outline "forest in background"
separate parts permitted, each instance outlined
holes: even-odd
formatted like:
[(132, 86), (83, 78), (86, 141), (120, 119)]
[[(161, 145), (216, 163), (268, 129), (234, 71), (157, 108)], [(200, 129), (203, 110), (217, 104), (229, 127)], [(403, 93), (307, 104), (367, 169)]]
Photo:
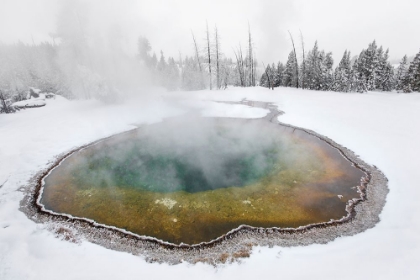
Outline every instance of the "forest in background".
[(382, 46), (378, 47), (376, 41), (371, 42), (367, 49), (362, 50), (358, 56), (351, 57), (351, 53), (346, 50), (337, 67), (334, 68), (334, 60), (331, 52), (327, 52), (320, 50), (317, 41), (311, 50), (305, 52), (304, 44), (302, 39), (302, 52), (300, 62), (298, 60), (293, 40), (292, 38), (293, 48), (288, 57), (286, 64), (280, 62), (267, 65), (264, 72), (260, 80), (260, 85), (265, 87), (272, 88), (281, 86), (315, 90), (333, 91), (340, 92), (357, 92), (361, 93), (369, 91), (394, 91), (408, 93), (415, 91), (420, 92), (420, 52), (415, 55), (413, 59), (409, 62), (407, 56), (403, 57), (399, 65), (396, 67), (389, 62), (389, 49), (384, 50)]
[(221, 48), (217, 27), (211, 33), (207, 25), (206, 38), (201, 46), (192, 33), (192, 55), (166, 58), (162, 49), (158, 57), (152, 49), (148, 39), (144, 37), (139, 37), (137, 43), (137, 53), (133, 56), (124, 51), (118, 41), (118, 30), (102, 37), (86, 33), (83, 18), (78, 17), (76, 25), (80, 24), (80, 28), (75, 28), (71, 17), (68, 12), (61, 19), (56, 32), (52, 34), (53, 42), (45, 42), (38, 44), (25, 44), (21, 42), (14, 44), (0, 44), (0, 99), (4, 99), (14, 102), (27, 99), (30, 88), (40, 89), (41, 92), (49, 92), (70, 98), (87, 99), (94, 98), (112, 102), (127, 95), (135, 94), (144, 86), (162, 86), (169, 90), (225, 89), (228, 85), (239, 86), (255, 86), (257, 82), (257, 63), (253, 50), (253, 45), (250, 28), (248, 34), (248, 45), (244, 52), (240, 45), (235, 51), (236, 57), (235, 61), (225, 56)]

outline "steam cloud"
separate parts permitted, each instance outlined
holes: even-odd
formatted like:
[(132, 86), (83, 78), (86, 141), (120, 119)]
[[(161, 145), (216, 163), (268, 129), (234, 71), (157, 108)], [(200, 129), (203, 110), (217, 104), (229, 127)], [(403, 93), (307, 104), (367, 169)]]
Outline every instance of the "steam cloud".
[(183, 191), (194, 192), (233, 186), (240, 186), (252, 183), (279, 167), (277, 162), (281, 154), (282, 160), (287, 160), (287, 151), (289, 142), (275, 125), (260, 121), (256, 121), (203, 118), (193, 118), (186, 116), (144, 127), (131, 134), (118, 136), (90, 148), (88, 154), (82, 152), (78, 157), (79, 164), (71, 173), (80, 178), (84, 185), (98, 185), (102, 187), (124, 186), (162, 192)]

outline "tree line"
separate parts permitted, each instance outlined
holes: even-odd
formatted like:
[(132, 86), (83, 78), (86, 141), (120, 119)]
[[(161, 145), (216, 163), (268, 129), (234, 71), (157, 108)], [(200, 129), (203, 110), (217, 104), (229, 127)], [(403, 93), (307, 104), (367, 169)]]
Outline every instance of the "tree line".
[(420, 92), (420, 51), (409, 64), (406, 56), (403, 57), (398, 67), (393, 67), (389, 61), (389, 50), (377, 45), (376, 41), (371, 42), (366, 49), (362, 50), (360, 54), (352, 58), (350, 52), (346, 50), (337, 67), (333, 68), (334, 61), (331, 52), (327, 52), (320, 50), (317, 41), (312, 49), (305, 53), (303, 39), (302, 40), (302, 60), (299, 64), (293, 38), (290, 34), (293, 48), (288, 57), (286, 64), (279, 62), (276, 64), (267, 65), (260, 79), (260, 85), (265, 87), (272, 88), (281, 86), (286, 87), (292, 87), (315, 90), (346, 92), (389, 91), (395, 90), (399, 92), (409, 93), (415, 91)]
[(248, 42), (247, 47), (244, 51), (241, 45), (234, 49), (235, 60), (226, 56), (222, 51), (221, 40), (217, 26), (216, 25), (212, 33), (206, 23), (205, 39), (202, 46), (197, 40), (193, 32), (191, 34), (193, 54), (184, 56), (180, 54), (178, 60), (170, 56), (166, 61), (162, 50), (159, 60), (155, 53), (151, 53), (151, 47), (147, 38), (141, 36), (138, 40), (138, 56), (140, 60), (151, 72), (155, 81), (171, 90), (182, 89), (180, 90), (225, 89), (229, 85), (246, 87), (251, 86), (256, 86), (257, 82), (257, 62), (254, 51), (251, 30), (248, 25)]
[(125, 93), (131, 91), (135, 92), (141, 85), (150, 84), (164, 87), (169, 90), (180, 90), (225, 89), (229, 85), (248, 87), (256, 85), (256, 69), (258, 64), (255, 58), (251, 30), (248, 25), (248, 38), (247, 46), (244, 51), (241, 45), (234, 49), (235, 60), (226, 56), (223, 52), (220, 35), (216, 25), (212, 32), (206, 24), (205, 39), (201, 46), (192, 32), (192, 55), (166, 58), (162, 49), (159, 56), (152, 52), (151, 46), (147, 38), (139, 37), (137, 43), (137, 52), (135, 56), (125, 53), (118, 41), (118, 34), (112, 34), (106, 38), (87, 33), (87, 20), (75, 13), (64, 13), (60, 18), (56, 32), (52, 34), (54, 41), (37, 44), (25, 44), (21, 42), (14, 44), (0, 44), (0, 107), (4, 107), (6, 101), (10, 103), (26, 99), (30, 87), (39, 89), (43, 92), (50, 92), (70, 98), (90, 99), (94, 98), (106, 101), (114, 101)]

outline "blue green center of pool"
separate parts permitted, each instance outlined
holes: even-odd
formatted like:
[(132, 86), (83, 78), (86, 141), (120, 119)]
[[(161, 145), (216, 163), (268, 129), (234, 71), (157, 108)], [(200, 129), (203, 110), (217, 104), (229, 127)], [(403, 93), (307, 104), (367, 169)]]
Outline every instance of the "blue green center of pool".
[[(154, 142), (146, 139), (126, 141), (123, 145), (103, 146), (91, 156), (82, 161), (72, 172), (75, 182), (82, 186), (97, 187), (105, 188), (114, 186), (139, 189), (156, 192), (173, 192), (182, 191), (193, 193), (235, 186), (240, 187), (254, 183), (267, 175), (275, 169), (281, 152), (278, 146), (266, 147), (249, 152), (240, 151), (226, 155), (224, 149), (217, 149), (213, 146), (208, 145), (199, 149), (193, 148), (177, 153), (169, 151), (162, 153), (154, 146)], [(203, 158), (208, 162), (214, 162), (214, 166), (202, 166)], [(221, 139), (229, 141), (227, 137)], [(120, 156), (115, 157), (116, 153)]]
[(142, 127), (133, 131), (114, 136), (82, 149), (66, 159), (46, 177), (41, 201), (48, 210), (91, 219), (97, 222), (125, 229), (138, 234), (151, 236), (168, 242), (194, 244), (214, 239), (243, 224), (265, 227), (295, 227), (337, 219), (346, 215), (345, 206), (348, 200), (358, 196), (356, 188), (364, 174), (341, 155), (339, 151), (321, 140), (303, 131), (271, 123), (264, 120), (250, 120), (202, 118), (194, 119), (180, 118)]

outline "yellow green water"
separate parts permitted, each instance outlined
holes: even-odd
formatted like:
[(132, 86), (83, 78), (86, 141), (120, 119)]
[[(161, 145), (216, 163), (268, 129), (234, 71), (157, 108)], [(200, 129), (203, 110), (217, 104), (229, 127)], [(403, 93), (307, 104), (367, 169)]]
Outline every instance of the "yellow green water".
[(92, 219), (100, 223), (119, 227), (141, 235), (149, 236), (174, 243), (194, 244), (214, 239), (243, 224), (266, 227), (292, 227), (338, 219), (346, 215), (345, 202), (358, 195), (354, 187), (358, 185), (363, 174), (326, 143), (304, 132), (258, 120), (214, 119), (201, 119), (192, 122), (181, 119), (175, 121), (152, 125), (127, 134), (117, 136), (78, 152), (68, 158), (46, 178), (45, 189), (41, 201), (47, 208), (56, 212)]

